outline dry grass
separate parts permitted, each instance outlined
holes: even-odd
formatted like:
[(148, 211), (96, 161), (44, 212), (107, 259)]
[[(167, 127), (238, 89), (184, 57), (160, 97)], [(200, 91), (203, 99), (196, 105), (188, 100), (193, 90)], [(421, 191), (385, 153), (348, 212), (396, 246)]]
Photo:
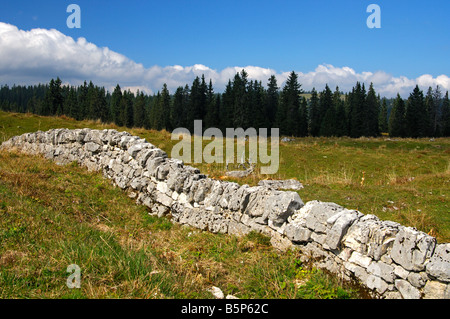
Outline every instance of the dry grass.
[[(296, 253), (278, 254), (273, 249), (268, 238), (256, 233), (241, 237), (207, 233), (173, 224), (168, 219), (149, 216), (145, 207), (136, 205), (126, 194), (96, 173), (91, 173), (75, 165), (59, 166), (45, 159), (12, 152), (0, 152), (0, 279), (0, 298), (213, 298), (207, 290), (214, 285), (222, 288), (225, 293), (244, 298), (340, 298), (358, 297), (356, 293), (343, 290), (338, 284), (321, 273), (304, 268), (299, 262)], [(66, 285), (66, 267), (72, 263), (81, 267), (81, 289), (69, 289)], [(300, 281), (311, 288), (295, 284)]]

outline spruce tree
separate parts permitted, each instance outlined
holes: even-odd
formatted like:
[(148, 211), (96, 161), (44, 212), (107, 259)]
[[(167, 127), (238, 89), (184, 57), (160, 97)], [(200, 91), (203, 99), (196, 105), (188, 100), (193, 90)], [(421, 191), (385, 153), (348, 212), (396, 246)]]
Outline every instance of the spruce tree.
[(309, 132), (311, 136), (319, 136), (321, 125), (320, 121), (321, 117), (320, 116), (319, 101), (318, 94), (314, 86), (311, 92), (311, 97), (309, 103)]
[(406, 106), (405, 116), (406, 124), (406, 136), (415, 138), (419, 137), (423, 137), (427, 135), (428, 130), (429, 126), (429, 120), (428, 113), (425, 108), (423, 92), (419, 88), (417, 84), (413, 91), (410, 95), (407, 101)]
[(95, 110), (98, 119), (100, 119), (103, 123), (107, 122), (110, 117), (109, 112), (109, 110), (106, 98), (106, 92), (104, 87), (100, 88), (98, 86), (96, 90), (97, 98), (97, 104)]
[(280, 100), (280, 111), (285, 112), (284, 118), (284, 122), (281, 127), (280, 133), (283, 135), (292, 135), (297, 136), (299, 135), (300, 109), (300, 94), (304, 93), (301, 88), (301, 84), (298, 83), (298, 76), (293, 70), (289, 76), (281, 93)]
[(233, 126), (234, 103), (234, 99), (233, 86), (231, 80), (229, 80), (222, 95), (222, 101), (221, 118), (221, 128), (223, 131), (227, 128), (232, 128)]
[(347, 119), (344, 102), (341, 98), (341, 93), (338, 86), (336, 89), (333, 95), (333, 104), (335, 108), (335, 119), (336, 117), (335, 130), (334, 135), (339, 137), (348, 135), (347, 128)]
[(248, 110), (250, 114), (248, 116), (249, 118), (248, 125), (257, 129), (260, 128), (268, 128), (270, 125), (270, 121), (267, 115), (268, 111), (267, 111), (265, 102), (266, 98), (266, 93), (262, 84), (261, 81), (256, 81), (250, 82), (249, 89), (249, 106)]
[(241, 72), (236, 74), (233, 81), (233, 99), (234, 97), (233, 106), (233, 126), (236, 128), (241, 127), (245, 129), (248, 127), (250, 113), (249, 115), (248, 109), (249, 105), (248, 100), (248, 75), (244, 68)]
[(364, 131), (363, 130), (365, 136), (370, 136), (375, 137), (379, 135), (379, 125), (378, 121), (379, 117), (379, 108), (380, 110), (379, 100), (376, 95), (375, 91), (373, 87), (373, 83), (371, 83), (369, 89), (364, 106), (365, 106)]
[(78, 112), (79, 118), (76, 119), (78, 120), (86, 119), (88, 116), (88, 108), (89, 110), (88, 103), (88, 86), (86, 81), (84, 81), (83, 85), (79, 87), (78, 92), (78, 108), (79, 108)]
[(143, 128), (145, 125), (145, 120), (146, 100), (143, 92), (142, 92), (137, 91), (137, 96), (134, 102), (134, 126), (136, 127)]
[(71, 87), (65, 100), (65, 103), (64, 108), (67, 115), (72, 118), (77, 119), (79, 118), (78, 112), (76, 91), (74, 87)]
[(212, 84), (212, 80), (210, 80), (209, 83), (207, 90), (206, 97), (206, 111), (204, 124), (205, 128), (213, 127), (217, 127), (219, 123), (218, 124), (219, 118), (218, 110), (216, 107), (216, 98), (214, 93), (214, 89)]
[(92, 81), (90, 81), (88, 86), (87, 97), (87, 118), (93, 120), (97, 119), (96, 108), (96, 107), (98, 103), (98, 98), (96, 90)]
[(129, 90), (124, 92), (122, 96), (121, 105), (121, 113), (122, 121), (123, 125), (129, 128), (133, 127), (134, 125), (133, 103), (134, 98), (134, 94), (130, 91)]
[(173, 129), (178, 128), (185, 127), (185, 112), (186, 102), (185, 98), (184, 89), (181, 85), (180, 87), (178, 87), (174, 95), (173, 100), (171, 111), (171, 119)]
[(275, 127), (275, 119), (277, 112), (279, 100), (279, 89), (277, 83), (277, 81), (275, 75), (273, 75), (269, 78), (267, 87), (268, 86), (266, 94), (266, 115), (269, 122), (268, 127), (268, 128), (273, 127)]
[(194, 120), (203, 120), (205, 115), (206, 105), (206, 94), (207, 88), (203, 75), (201, 81), (198, 75), (194, 80), (190, 90), (189, 105), (187, 116), (188, 123), (187, 124), (189, 130), (193, 133), (194, 127)]
[(121, 113), (121, 108), (122, 92), (120, 87), (118, 83), (114, 90), (111, 97), (110, 106), (112, 117), (113, 122), (117, 125), (119, 126), (123, 126), (124, 124), (122, 120)]
[(305, 97), (301, 97), (299, 112), (299, 119), (297, 133), (298, 136), (303, 137), (308, 136), (308, 110), (307, 101)]
[(319, 135), (324, 136), (331, 136), (335, 134), (336, 115), (333, 103), (333, 95), (327, 83), (325, 89), (320, 93), (319, 102), (319, 114), (318, 119), (320, 126)]
[(379, 132), (382, 133), (387, 133), (388, 131), (388, 116), (387, 103), (386, 98), (384, 98), (382, 99), (381, 108), (379, 114), (379, 122), (378, 120), (379, 126)]
[(442, 104), (441, 121), (440, 119), (441, 125), (441, 135), (445, 137), (449, 137), (450, 135), (450, 103), (448, 91), (447, 91), (443, 99)]
[(436, 104), (440, 102), (436, 101), (434, 101), (433, 91), (432, 87), (429, 87), (427, 93), (425, 97), (424, 104), (426, 114), (428, 115), (427, 118), (422, 119), (422, 124), (423, 128), (424, 136), (435, 136), (435, 130), (433, 126), (434, 118), (436, 110), (435, 107)]
[(350, 137), (357, 138), (363, 136), (366, 132), (366, 93), (364, 83), (361, 85), (358, 81), (349, 96), (349, 122), (350, 130), (349, 128)]
[(163, 86), (161, 93), (160, 108), (160, 118), (159, 120), (161, 124), (161, 129), (164, 129), (170, 131), (172, 130), (170, 118), (170, 108), (171, 100), (170, 93), (167, 87), (166, 83), (164, 83)]
[(393, 107), (392, 107), (388, 123), (389, 137), (406, 137), (406, 130), (405, 107), (405, 102), (398, 93), (397, 96), (393, 103)]

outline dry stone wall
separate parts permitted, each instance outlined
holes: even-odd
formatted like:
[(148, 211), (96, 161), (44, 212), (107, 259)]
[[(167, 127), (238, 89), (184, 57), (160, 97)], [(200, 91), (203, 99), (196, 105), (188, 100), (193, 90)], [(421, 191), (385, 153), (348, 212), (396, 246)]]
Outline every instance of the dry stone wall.
[(369, 290), (373, 296), (384, 298), (450, 298), (450, 243), (438, 244), (435, 238), (413, 228), (389, 221), (383, 221), (372, 215), (365, 215), (358, 211), (347, 209), (336, 204), (317, 201), (303, 202), (296, 191), (281, 191), (267, 184), (252, 187), (231, 182), (215, 180), (204, 175), (197, 169), (183, 164), (180, 160), (168, 158), (167, 154), (144, 139), (114, 130), (68, 129), (55, 129), (45, 132), (40, 131), (14, 137), (2, 144), (0, 148), (6, 150), (16, 149), (29, 154), (40, 154), (61, 164), (67, 164), (75, 161), (93, 171), (100, 171), (122, 189), (129, 191), (139, 204), (147, 205), (151, 213), (160, 216), (168, 215), (172, 222), (187, 225), (210, 232), (243, 235), (253, 231), (261, 232), (271, 237), (272, 244), (279, 249), (299, 249), (302, 253), (302, 259), (313, 263), (315, 267), (322, 268), (346, 280), (354, 280)]

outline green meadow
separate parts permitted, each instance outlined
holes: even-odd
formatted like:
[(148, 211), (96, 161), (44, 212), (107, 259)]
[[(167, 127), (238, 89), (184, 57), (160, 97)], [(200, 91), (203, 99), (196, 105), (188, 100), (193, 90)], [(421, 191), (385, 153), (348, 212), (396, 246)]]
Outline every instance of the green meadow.
[[(136, 205), (124, 192), (114, 186), (99, 173), (90, 173), (77, 165), (59, 166), (43, 158), (0, 151), (0, 298), (211, 298), (208, 288), (218, 285), (226, 294), (231, 294), (241, 298), (364, 298), (362, 292), (300, 262), (296, 252), (278, 254), (271, 246), (268, 238), (255, 233), (239, 238), (227, 235), (216, 235), (173, 224), (167, 219), (148, 216), (146, 207)], [(243, 184), (256, 185), (260, 179), (298, 179), (305, 187), (297, 192), (304, 202), (312, 200), (331, 201), (346, 207), (411, 226), (437, 237), (438, 242), (448, 242), (450, 238), (450, 138), (424, 139), (392, 139), (385, 136), (377, 138), (295, 138), (292, 142), (280, 143), (280, 168), (276, 175), (261, 175), (258, 171), (243, 179), (228, 179)], [(0, 112), (0, 143), (15, 135), (54, 128), (113, 128), (143, 137), (169, 154), (176, 143), (168, 132), (125, 128), (93, 121), (77, 121), (64, 117), (44, 117), (35, 115)], [(71, 264), (80, 265), (82, 274), (81, 289), (68, 289), (66, 267)], [(225, 164), (192, 164), (211, 177), (225, 179)]]

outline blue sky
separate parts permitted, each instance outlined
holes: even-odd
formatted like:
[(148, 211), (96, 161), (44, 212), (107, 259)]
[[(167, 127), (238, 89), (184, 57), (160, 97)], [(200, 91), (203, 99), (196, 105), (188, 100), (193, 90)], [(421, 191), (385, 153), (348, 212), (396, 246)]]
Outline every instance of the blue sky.
[[(81, 36), (99, 48), (105, 47), (124, 56), (147, 69), (155, 66), (164, 67), (178, 65), (184, 67), (200, 64), (218, 72), (229, 67), (255, 66), (272, 70), (280, 74), (293, 70), (305, 73), (314, 72), (319, 65), (330, 65), (336, 68), (350, 67), (357, 74), (382, 71), (393, 78), (405, 77), (413, 80), (427, 73), (434, 79), (441, 75), (450, 76), (450, 22), (446, 16), (450, 13), (450, 0), (414, 1), (393, 0), (349, 1), (322, 0), (310, 1), (270, 1), (266, 0), (224, 1), (173, 0), (169, 1), (83, 1), (79, 0), (63, 1), (7, 1), (2, 1), (0, 21), (15, 26), (20, 30), (28, 31), (35, 28), (54, 29), (76, 40)], [(81, 29), (69, 29), (66, 24), (67, 14), (66, 9), (71, 2), (81, 6)], [(381, 29), (369, 29), (366, 24), (367, 14), (366, 9), (373, 2), (381, 7)], [(140, 87), (146, 83), (135, 83)]]

